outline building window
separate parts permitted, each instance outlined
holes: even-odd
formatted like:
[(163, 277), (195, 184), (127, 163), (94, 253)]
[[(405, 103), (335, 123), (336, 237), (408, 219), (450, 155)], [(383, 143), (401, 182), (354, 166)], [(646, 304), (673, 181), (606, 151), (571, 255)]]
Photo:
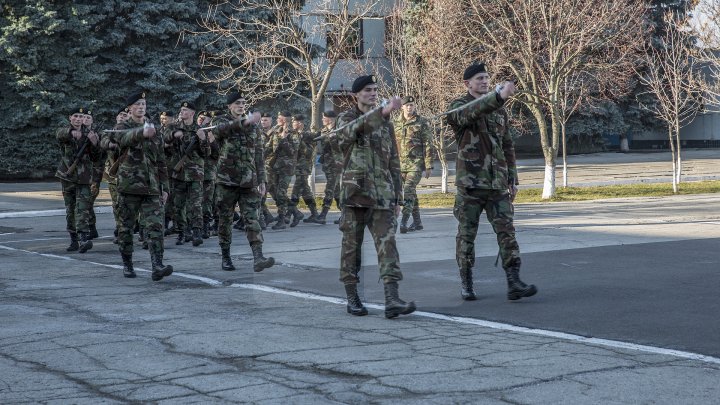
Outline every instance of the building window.
[[(357, 59), (362, 57), (364, 52), (363, 33), (363, 28), (362, 19), (358, 19), (354, 24), (348, 35), (343, 39), (339, 38), (340, 34), (337, 29), (337, 24), (328, 24), (328, 28), (326, 32), (327, 51), (330, 58), (334, 57), (333, 53), (338, 52), (340, 59)], [(332, 21), (332, 16), (327, 16), (328, 21)], [(335, 45), (341, 42), (343, 42), (339, 45)]]

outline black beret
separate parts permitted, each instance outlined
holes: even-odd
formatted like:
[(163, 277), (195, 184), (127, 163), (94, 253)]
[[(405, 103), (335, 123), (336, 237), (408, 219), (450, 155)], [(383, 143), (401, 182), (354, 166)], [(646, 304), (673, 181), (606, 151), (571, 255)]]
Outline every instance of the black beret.
[(196, 109), (195, 105), (191, 102), (186, 101), (181, 103), (181, 107), (184, 107), (189, 109), (195, 111)]
[(470, 79), (478, 73), (487, 72), (484, 63), (473, 63), (465, 69), (463, 76), (463, 80), (468, 80)]
[(278, 112), (278, 116), (289, 117), (293, 116), (291, 114), (291, 113), (285, 110)]
[(265, 112), (266, 113), (262, 113), (261, 116), (263, 118), (270, 118), (273, 116), (269, 113)]
[(293, 120), (300, 122), (304, 122), (305, 118), (302, 114), (298, 114), (294, 116), (293, 115)]
[(159, 114), (160, 117), (167, 116), (171, 116), (171, 114), (167, 111), (161, 111)]
[(209, 116), (208, 111), (203, 110), (201, 111), (196, 115), (201, 116)]
[(145, 99), (146, 98), (146, 94), (144, 91), (140, 92), (139, 92), (132, 94), (126, 98), (126, 106), (129, 106), (141, 99)]
[(244, 93), (240, 91), (237, 91), (228, 93), (226, 98), (226, 102), (228, 105), (233, 103), (239, 99), (244, 99), (245, 97)]
[(323, 112), (323, 116), (329, 118), (335, 118), (337, 117), (337, 113), (333, 110), (328, 110)]
[(92, 116), (92, 113), (90, 109), (85, 108), (85, 113), (83, 114), (88, 115)]
[(127, 114), (129, 112), (127, 107), (123, 107), (118, 110), (116, 115), (118, 115), (122, 113), (126, 113)]
[(402, 98), (402, 103), (404, 104), (415, 103), (415, 98), (412, 96), (406, 96)]
[(370, 84), (374, 84), (377, 83), (377, 79), (375, 75), (368, 75), (364, 76), (361, 76), (356, 79), (355, 80), (352, 85), (351, 92), (356, 93), (360, 92), (363, 88)]
[(87, 109), (83, 107), (80, 107), (76, 108), (70, 112), (70, 115), (77, 114), (86, 114)]

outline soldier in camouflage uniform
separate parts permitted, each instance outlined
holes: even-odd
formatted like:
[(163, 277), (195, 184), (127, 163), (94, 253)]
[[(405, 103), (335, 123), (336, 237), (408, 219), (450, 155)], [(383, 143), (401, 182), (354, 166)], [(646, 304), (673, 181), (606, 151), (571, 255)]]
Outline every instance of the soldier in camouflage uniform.
[[(79, 108), (72, 112), (69, 118), (69, 125), (57, 130), (56, 136), (61, 152), (61, 159), (55, 176), (60, 178), (66, 211), (66, 228), (71, 238), (71, 244), (66, 250), (84, 253), (93, 246), (89, 233), (89, 222), (91, 206), (91, 194), (90, 185), (93, 179), (93, 162), (97, 160), (100, 153), (98, 135), (82, 124), (87, 108)], [(71, 166), (76, 163), (75, 168)]]
[(343, 233), (341, 255), (340, 281), (344, 283), (348, 301), (347, 312), (353, 315), (362, 316), (368, 313), (360, 299), (357, 289), (361, 264), (361, 247), (366, 226), (373, 237), (378, 257), (379, 268), (385, 291), (385, 315), (388, 319), (413, 312), (416, 308), (413, 302), (406, 303), (399, 298), (398, 283), (403, 277), (399, 267), (399, 256), (396, 246), (395, 233), (401, 201), (401, 178), (399, 157), (393, 134), (393, 125), (387, 117), (401, 105), (401, 100), (395, 96), (386, 106), (376, 107), (378, 87), (374, 75), (357, 77), (351, 88), (356, 100), (356, 107), (341, 114), (338, 118), (336, 135), (341, 149), (345, 156), (341, 188), (342, 214), (340, 229)]
[(116, 129), (126, 131), (113, 133), (112, 142), (120, 146), (121, 162), (117, 171), (118, 197), (118, 208), (120, 220), (119, 247), (124, 267), (122, 272), (127, 279), (136, 277), (132, 261), (133, 245), (133, 230), (138, 214), (142, 213), (146, 236), (149, 242), (152, 266), (151, 280), (157, 281), (172, 274), (173, 267), (163, 264), (164, 246), (163, 236), (164, 204), (167, 200), (169, 185), (165, 157), (163, 139), (145, 116), (146, 107), (145, 92), (130, 95), (126, 101), (130, 111), (130, 119), (116, 125)]
[[(417, 115), (415, 100), (413, 96), (406, 96), (403, 100), (402, 113), (398, 115), (394, 121), (395, 137), (398, 144), (403, 182), (404, 205), (402, 211), (402, 216), (400, 226), (400, 233), (423, 229), (417, 207), (417, 197), (416, 188), (419, 183), (424, 172), (425, 178), (429, 178), (432, 169), (431, 132), (429, 124), (424, 118)], [(413, 219), (413, 224), (409, 229), (407, 223), (412, 213)]]
[[(203, 221), (202, 238), (207, 240), (210, 236), (210, 227), (213, 220), (217, 221), (215, 214), (215, 190), (216, 186), (215, 182), (220, 148), (219, 142), (214, 137), (213, 132), (209, 132), (207, 135), (210, 152), (205, 159), (203, 189), (203, 204), (202, 208), (203, 214)], [(207, 111), (202, 121), (198, 120), (198, 124), (202, 127), (209, 125), (214, 115)]]
[[(91, 194), (89, 214), (90, 214), (88, 222), (89, 224), (89, 238), (94, 239), (99, 237), (97, 229), (97, 220), (94, 208), (95, 200), (99, 194), (103, 173), (106, 156), (103, 149), (100, 147), (99, 153), (97, 155), (97, 159), (93, 161), (92, 176), (90, 186)], [(91, 131), (97, 132), (93, 127), (94, 122), (91, 110), (87, 110), (83, 120), (83, 125)]]
[[(118, 202), (117, 181), (116, 172), (111, 174), (111, 170), (120, 156), (119, 153), (119, 145), (112, 141), (112, 136), (108, 133), (103, 136), (100, 142), (100, 147), (106, 152), (107, 158), (104, 167), (104, 172), (112, 202), (113, 214), (116, 226), (115, 226), (113, 243), (118, 244), (119, 221), (117, 200)], [(125, 107), (119, 111), (116, 116), (116, 125), (123, 123), (129, 118), (128, 113), (129, 110)]]
[[(262, 132), (262, 142), (265, 159), (264, 160), (266, 178), (270, 176), (267, 164), (268, 162), (266, 145), (268, 145), (271, 139), (273, 133), (272, 116), (268, 113), (261, 113), (260, 128)], [(275, 220), (268, 208), (266, 203), (267, 195), (267, 190), (261, 197), (259, 219), (262, 230), (265, 230), (267, 226)]]
[[(168, 199), (169, 203), (164, 206), (165, 210), (165, 218), (164, 222), (165, 228), (165, 235), (169, 235), (175, 232), (175, 211), (173, 201), (174, 197), (173, 186), (173, 182), (170, 180), (170, 190), (168, 190)], [(171, 132), (174, 124), (172, 115), (167, 111), (161, 111), (159, 115), (160, 125), (158, 129), (159, 133), (163, 140), (171, 138)], [(180, 153), (174, 153), (174, 148), (178, 148), (172, 143), (164, 142), (164, 149), (167, 171), (169, 174), (176, 163), (177, 164), (176, 156), (180, 155)], [(170, 225), (172, 221), (172, 227)]]
[(319, 146), (320, 154), (320, 161), (326, 180), (326, 184), (323, 201), (322, 210), (315, 222), (321, 224), (325, 224), (327, 215), (334, 199), (338, 208), (340, 209), (339, 198), (339, 181), (342, 170), (343, 156), (337, 141), (337, 137), (331, 137), (327, 135), (334, 129), (337, 115), (333, 110), (324, 111), (322, 119), (323, 127), (321, 130), (321, 142)]
[(274, 258), (264, 258), (262, 251), (263, 237), (258, 218), (259, 197), (264, 194), (266, 182), (264, 168), (262, 134), (256, 124), (261, 118), (259, 113), (254, 113), (245, 118), (246, 99), (241, 92), (231, 92), (227, 97), (228, 113), (213, 119), (213, 125), (220, 125), (213, 130), (222, 146), (218, 163), (216, 182), (217, 192), (217, 203), (219, 218), (219, 228), (218, 233), (222, 256), (221, 269), (228, 271), (236, 270), (230, 256), (230, 247), (232, 240), (232, 223), (235, 206), (239, 206), (245, 226), (245, 230), (254, 258), (254, 271), (259, 272), (274, 265)]
[(308, 180), (313, 171), (316, 153), (315, 135), (305, 130), (305, 117), (301, 115), (297, 115), (293, 117), (292, 124), (294, 130), (300, 142), (298, 152), (297, 163), (295, 169), (295, 181), (292, 189), (290, 201), (290, 210), (294, 216), (290, 226), (294, 228), (305, 215), (296, 207), (301, 197), (311, 212), (310, 217), (303, 220), (306, 223), (314, 223), (318, 215), (315, 199), (310, 187)]
[[(175, 245), (181, 245), (191, 238), (193, 246), (198, 246), (203, 243), (201, 232), (203, 225), (202, 207), (205, 158), (210, 155), (210, 147), (203, 132), (202, 139), (198, 134), (199, 127), (194, 119), (195, 107), (191, 102), (182, 102), (180, 110), (180, 122), (176, 123), (165, 140), (166, 142), (175, 144), (177, 149), (181, 153), (178, 157), (178, 163), (173, 168), (171, 176), (173, 183), (176, 228), (179, 233)], [(192, 236), (189, 235), (192, 228)]]
[(458, 220), (458, 230), (456, 238), (456, 257), (461, 280), (461, 297), (466, 300), (475, 300), (476, 296), (473, 288), (472, 269), (475, 259), (474, 243), (477, 233), (480, 215), (484, 209), (496, 235), (508, 285), (508, 299), (513, 300), (534, 295), (537, 291), (534, 285), (527, 286), (518, 278), (521, 261), (513, 223), (514, 210), (512, 202), (517, 191), (518, 177), (513, 142), (508, 130), (507, 116), (502, 108), (506, 100), (517, 91), (513, 82), (506, 82), (494, 91), (488, 91), (489, 77), (484, 64), (472, 64), (465, 70), (463, 78), (468, 94), (450, 102), (449, 110), (460, 109), (447, 115), (447, 121), (455, 133), (458, 147), (456, 170), (456, 180), (457, 192), (455, 201), (454, 214)]
[(270, 192), (278, 209), (278, 216), (277, 223), (271, 228), (277, 230), (286, 228), (285, 219), (288, 213), (289, 199), (287, 194), (290, 182), (294, 174), (298, 151), (300, 142), (299, 138), (291, 128), (290, 118), (290, 114), (286, 112), (281, 112), (278, 118), (279, 125), (274, 132), (269, 147), (271, 157), (269, 162), (272, 172)]

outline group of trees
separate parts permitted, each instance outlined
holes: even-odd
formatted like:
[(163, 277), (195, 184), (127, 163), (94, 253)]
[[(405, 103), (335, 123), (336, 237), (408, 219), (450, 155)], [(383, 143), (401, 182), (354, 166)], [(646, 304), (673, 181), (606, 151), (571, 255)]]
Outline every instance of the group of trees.
[[(681, 171), (679, 129), (718, 94), (719, 65), (718, 2), (710, 0), (700, 5), (705, 18), (694, 25), (688, 23), (699, 0), (547, 0), (434, 0), (362, 1), (348, 0), (122, 1), (8, 1), (0, 21), (0, 71), (0, 92), (11, 95), (0, 107), (7, 118), (0, 123), (0, 129), (11, 136), (0, 138), (0, 174), (27, 173), (29, 168), (49, 169), (55, 163), (51, 128), (66, 117), (67, 108), (84, 104), (110, 119), (129, 91), (142, 88), (152, 93), (151, 109), (174, 109), (180, 100), (194, 100), (202, 105), (219, 106), (222, 93), (239, 86), (251, 94), (251, 103), (271, 102), (279, 96), (303, 99), (311, 106), (311, 125), (317, 129), (329, 82), (337, 69), (349, 74), (367, 69), (351, 52), (361, 33), (360, 20), (384, 17), (387, 32), (384, 47), (393, 81), (385, 90), (390, 94), (415, 94), (422, 114), (430, 116), (444, 110), (450, 100), (464, 91), (460, 78), (465, 67), (476, 59), (488, 64), (496, 81), (514, 79), (521, 90), (508, 106), (514, 131), (538, 133), (546, 165), (543, 197), (553, 197), (558, 153), (563, 150), (563, 185), (567, 185), (566, 140), (569, 133), (611, 126), (619, 132), (632, 125), (666, 127), (673, 154), (673, 181), (676, 191)], [(454, 140), (440, 120), (435, 120), (435, 147), (442, 152)], [(445, 180), (448, 173), (444, 154), (440, 153)]]

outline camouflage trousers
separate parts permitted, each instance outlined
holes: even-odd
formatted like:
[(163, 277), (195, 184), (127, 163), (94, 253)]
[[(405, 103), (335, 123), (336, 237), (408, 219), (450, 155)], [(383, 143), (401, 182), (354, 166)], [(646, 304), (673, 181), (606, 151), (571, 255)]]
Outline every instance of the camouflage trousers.
[(402, 172), (404, 203), (402, 210), (402, 215), (410, 216), (416, 208), (418, 199), (416, 189), (422, 177), (422, 171), (412, 171), (410, 172)]
[(95, 183), (95, 187), (91, 187), (91, 194), (89, 216), (89, 226), (95, 226), (97, 221), (96, 215), (94, 209), (95, 200), (96, 200), (100, 192), (100, 188), (101, 182)]
[[(171, 220), (175, 221), (175, 213), (174, 198), (175, 194), (174, 189), (174, 181), (170, 181), (169, 183), (170, 189), (166, 192), (168, 192), (168, 202), (165, 206), (165, 221)], [(172, 170), (171, 166), (168, 170)]]
[(507, 269), (520, 264), (520, 256), (519, 247), (515, 237), (515, 229), (513, 224), (514, 208), (508, 192), (504, 190), (471, 189), (458, 186), (453, 213), (458, 221), (458, 230), (456, 238), (456, 260), (460, 269), (470, 269), (474, 266), (475, 258), (475, 242), (481, 213), (484, 209), (488, 219), (497, 237), (503, 268)]
[(184, 181), (173, 179), (174, 201), (176, 229), (183, 232), (189, 228), (202, 228), (203, 224), (203, 214), (202, 210), (203, 194), (203, 183), (200, 181)]
[(91, 195), (90, 186), (86, 184), (79, 184), (61, 180), (63, 197), (66, 210), (66, 228), (68, 232), (74, 233), (78, 232), (89, 233), (89, 228), (90, 210), (92, 209), (91, 202)]
[(115, 219), (116, 229), (119, 229), (120, 223), (118, 212), (118, 198), (117, 183), (108, 183), (108, 187), (111, 198), (114, 218)]
[(271, 178), (269, 191), (275, 202), (279, 215), (285, 215), (287, 212), (289, 204), (289, 199), (287, 193), (292, 176), (284, 174), (274, 174)]
[(215, 202), (216, 198), (216, 185), (214, 180), (204, 180), (203, 185), (203, 199), (202, 210), (203, 220), (206, 222), (212, 218), (216, 218), (216, 206)]
[(247, 239), (250, 243), (255, 242), (263, 242), (263, 237), (258, 217), (258, 211), (260, 196), (254, 188), (246, 188), (227, 186), (219, 183), (216, 187), (217, 197), (216, 204), (218, 211), (219, 222), (218, 231), (219, 243), (222, 249), (229, 248), (232, 242), (232, 232), (233, 216), (236, 204), (240, 207), (241, 220), (245, 222), (245, 230)]
[(338, 202), (340, 188), (339, 184), (340, 176), (340, 171), (342, 171), (337, 168), (332, 166), (325, 166), (325, 164), (322, 168), (326, 178), (326, 184), (323, 201), (323, 207), (331, 208), (330, 207), (334, 198)]
[(290, 200), (290, 206), (296, 207), (301, 197), (306, 204), (311, 205), (310, 201), (314, 201), (314, 195), (311, 191), (309, 184), (308, 178), (309, 174), (296, 174), (295, 179), (294, 186), (293, 184)]
[(133, 252), (133, 233), (134, 227), (139, 215), (142, 215), (142, 224), (144, 227), (144, 235), (148, 240), (151, 253), (163, 254), (164, 250), (164, 243), (163, 239), (164, 235), (164, 208), (161, 202), (161, 196), (155, 195), (140, 195), (119, 193), (118, 198), (118, 212), (120, 223), (118, 236), (119, 252), (129, 254)]
[(402, 280), (403, 277), (399, 267), (399, 255), (396, 245), (395, 235), (397, 227), (397, 221), (393, 210), (379, 210), (370, 208), (350, 207), (343, 207), (340, 228), (343, 235), (341, 248), (340, 281), (346, 284), (356, 284), (360, 281), (359, 274), (361, 267), (361, 248), (363, 243), (365, 228), (368, 228), (373, 239), (378, 258), (380, 278), (386, 283)]

